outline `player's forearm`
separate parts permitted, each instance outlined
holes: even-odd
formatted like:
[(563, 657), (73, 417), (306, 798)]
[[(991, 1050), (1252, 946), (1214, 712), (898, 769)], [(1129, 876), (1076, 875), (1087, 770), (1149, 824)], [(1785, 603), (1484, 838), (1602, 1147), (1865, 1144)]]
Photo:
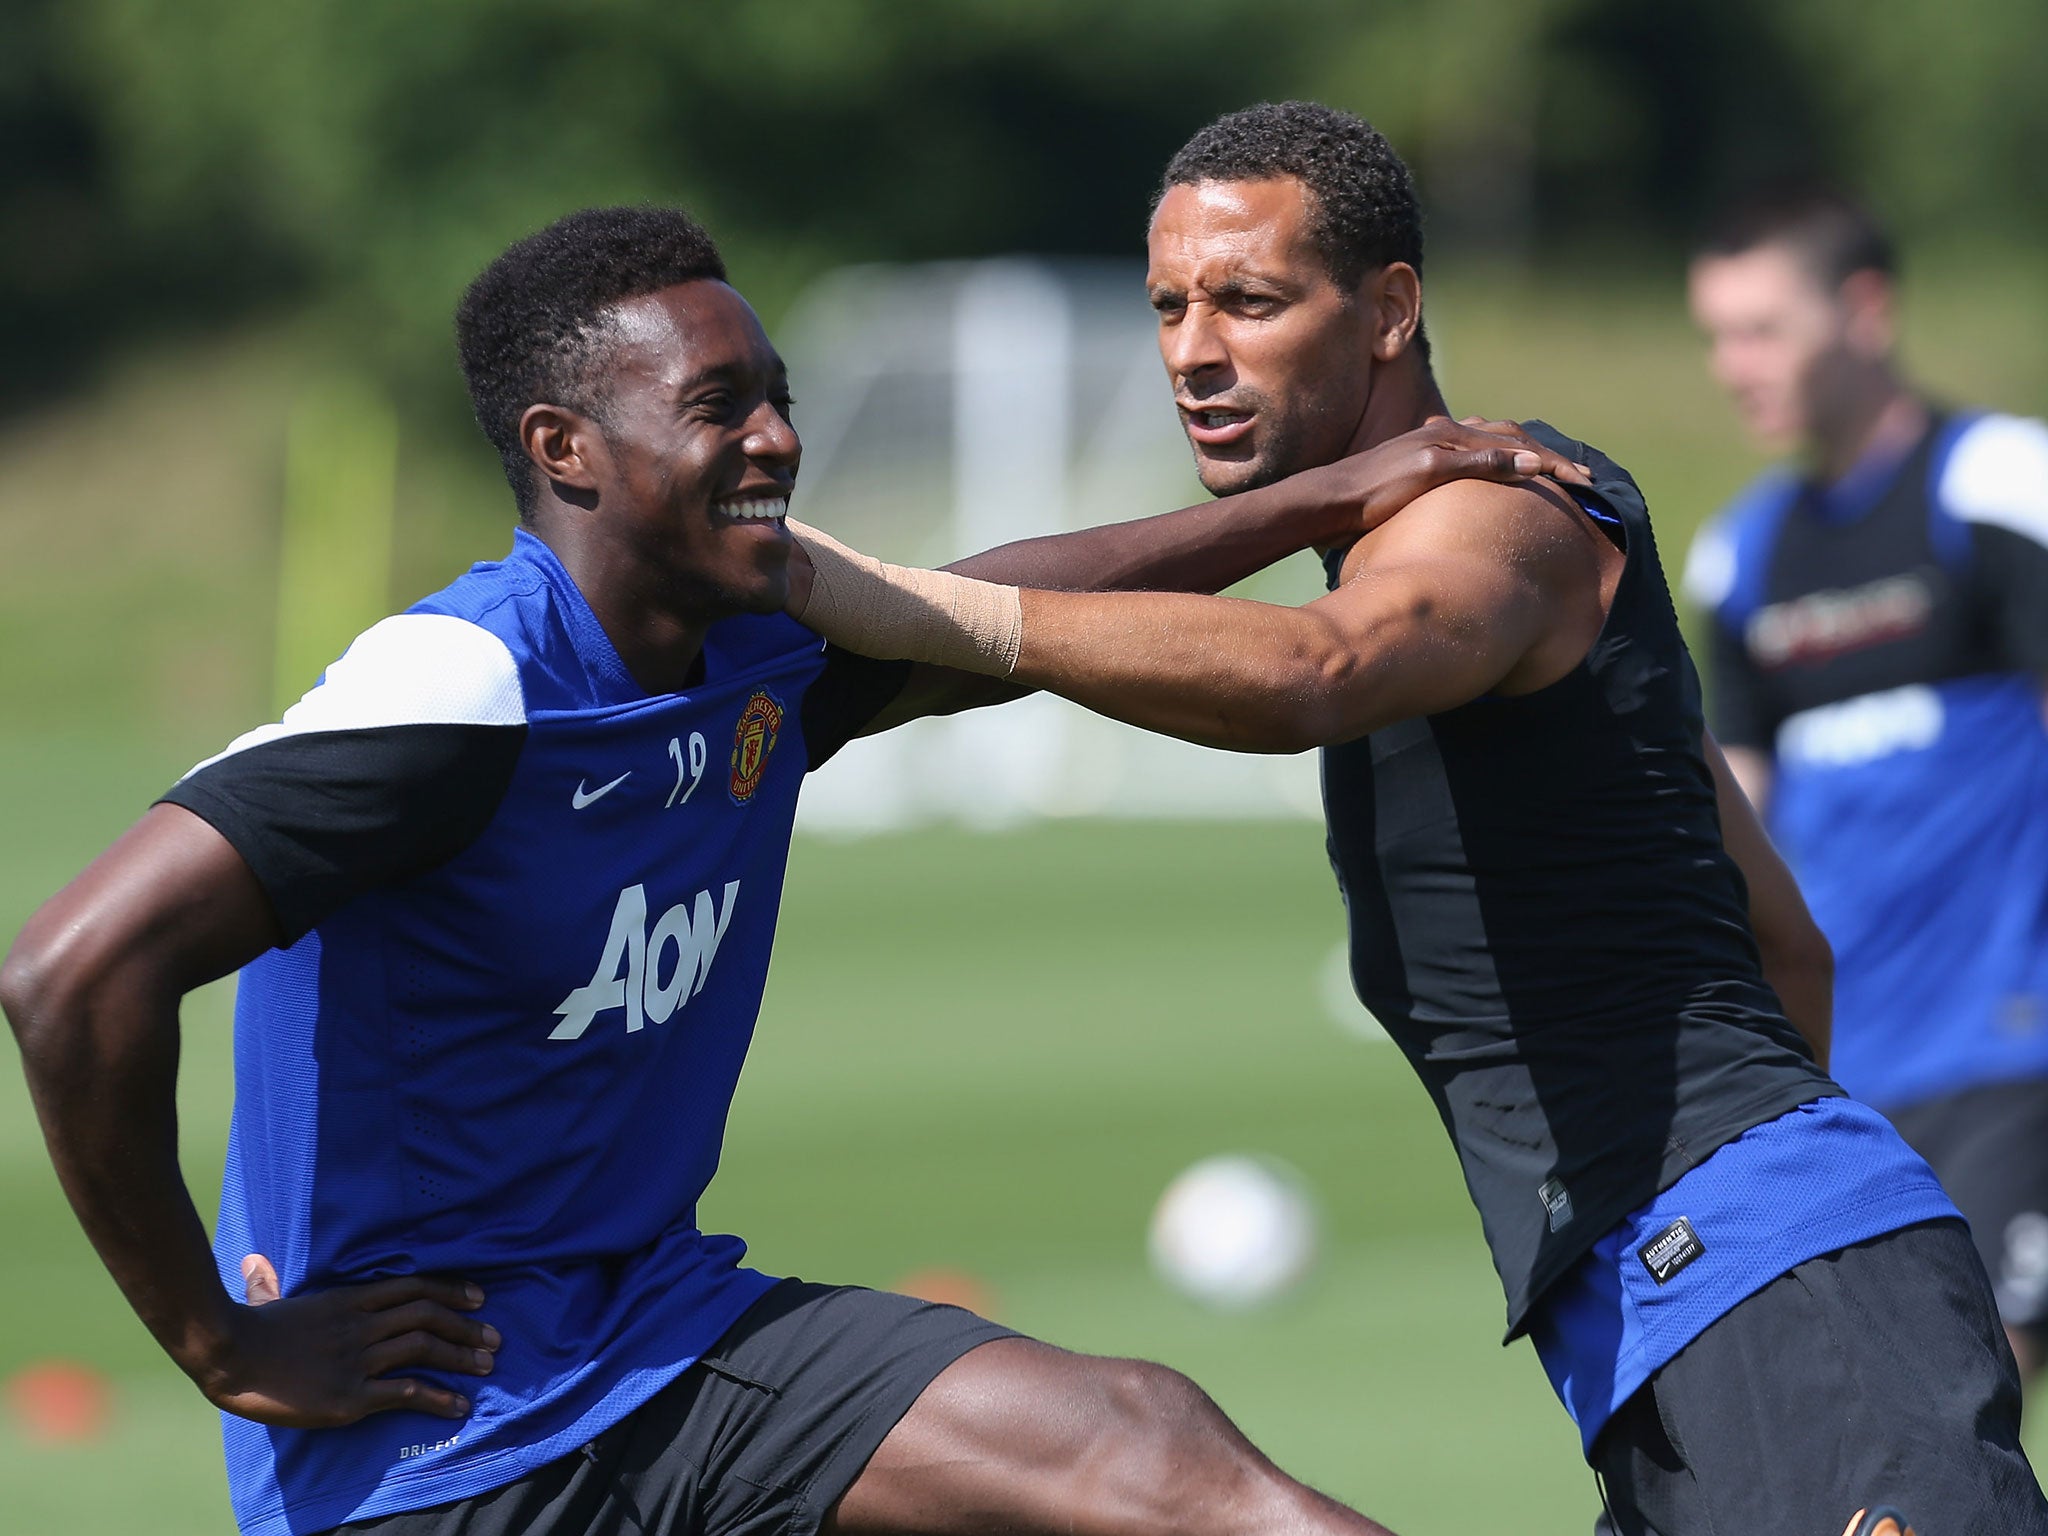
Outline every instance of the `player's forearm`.
[(1161, 593), (1069, 594), (1029, 591), (1022, 593), (1023, 630), (1012, 681), (1056, 692), (1110, 718), (1198, 743), (1245, 752), (1294, 753), (1360, 734), (1375, 724), (1372, 652), (1317, 611), (1228, 599)]
[(887, 565), (796, 524), (810, 566), (807, 590), (792, 595), (792, 613), (834, 642), (860, 654), (918, 662), (1059, 693), (1111, 718), (1196, 742), (1247, 752), (1291, 753), (1355, 738), (1387, 723), (1456, 706), (1496, 685), (1530, 646), (1546, 618), (1541, 587), (1467, 558), (1397, 561), (1348, 581), (1338, 593), (1299, 608), (1191, 594), (1140, 592), (1069, 593), (1017, 588), (939, 572)]
[(39, 957), (18, 947), (0, 983), (0, 997), (21, 1047), (24, 1070), (59, 1180), (94, 1248), (139, 1317), (170, 1356), (201, 1384), (227, 1342), (233, 1303), (221, 1286), (207, 1237), (178, 1165), (175, 1090), (178, 1053), (177, 998), (134, 986), (134, 977), (80, 978), (36, 965)]
[[(1588, 471), (1505, 423), (1461, 424), (1434, 417), (1422, 426), (1346, 458), (1238, 496), (1141, 521), (1013, 544), (957, 563), (948, 571), (1006, 587), (1071, 592), (1154, 591), (1213, 594), (1302, 547), (1343, 543), (1377, 527), (1419, 496), (1460, 477), (1513, 483), (1544, 473), (1569, 484), (1589, 484)], [(944, 713), (1016, 697), (1020, 689), (976, 675), (987, 669), (935, 652), (875, 649), (889, 643), (876, 626), (827, 601), (814, 619), (805, 615), (811, 561), (801, 558), (792, 562), (792, 611), (847, 648), (872, 655), (904, 656), (924, 663), (898, 700), (875, 721), (880, 728), (928, 713)], [(1211, 729), (1175, 713), (1181, 735)], [(1246, 750), (1272, 750), (1271, 739), (1260, 730)], [(906, 590), (916, 582), (900, 572), (889, 580)], [(800, 536), (807, 550), (816, 536), (807, 531)], [(929, 609), (929, 592), (916, 599)]]
[(1015, 542), (954, 563), (947, 570), (991, 582), (1056, 591), (1134, 590), (1215, 593), (1303, 549), (1356, 534), (1362, 520), (1356, 504), (1346, 509), (1333, 499), (1327, 480), (1311, 472), (1266, 487), (1176, 511), (1124, 523)]

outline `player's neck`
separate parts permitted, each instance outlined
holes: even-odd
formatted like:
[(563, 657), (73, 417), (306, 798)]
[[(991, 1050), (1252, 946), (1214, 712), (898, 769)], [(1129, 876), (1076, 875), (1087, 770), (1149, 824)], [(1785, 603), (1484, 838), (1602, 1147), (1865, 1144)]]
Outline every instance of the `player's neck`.
[(1429, 367), (1423, 362), (1404, 359), (1377, 371), (1364, 411), (1346, 452), (1358, 453), (1423, 425), (1430, 417), (1448, 414), (1448, 407)]
[(681, 612), (667, 594), (647, 582), (644, 568), (592, 573), (591, 580), (564, 562), (632, 679), (651, 696), (679, 692), (700, 681), (703, 644), (711, 619)]
[(574, 583), (634, 682), (652, 696), (680, 691), (698, 681), (704, 637), (716, 616), (694, 611), (681, 589), (683, 585), (618, 543), (584, 535), (588, 524), (539, 520), (528, 528), (546, 543)]
[(1927, 427), (1925, 407), (1889, 367), (1876, 370), (1836, 401), (1824, 419), (1818, 419), (1806, 452), (1809, 474), (1823, 486), (1837, 483), (1871, 455), (1902, 455)]

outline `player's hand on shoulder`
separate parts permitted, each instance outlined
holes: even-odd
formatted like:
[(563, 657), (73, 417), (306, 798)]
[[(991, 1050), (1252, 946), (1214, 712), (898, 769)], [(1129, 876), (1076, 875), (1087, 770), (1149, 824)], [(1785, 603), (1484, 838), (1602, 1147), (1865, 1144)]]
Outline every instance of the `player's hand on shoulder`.
[(1352, 532), (1363, 533), (1375, 528), (1418, 497), (1457, 480), (1478, 480), (1517, 485), (1543, 476), (1576, 486), (1591, 484), (1589, 470), (1533, 439), (1517, 423), (1473, 418), (1457, 421), (1438, 415), (1417, 428), (1324, 467), (1305, 472), (1301, 479), (1314, 478), (1314, 492), (1356, 514)]
[(218, 1408), (261, 1423), (298, 1428), (337, 1427), (394, 1408), (462, 1419), (471, 1409), (466, 1396), (405, 1374), (420, 1369), (460, 1375), (489, 1375), (501, 1340), (497, 1330), (473, 1315), (484, 1302), (483, 1292), (471, 1283), (417, 1274), (283, 1297), (274, 1266), (263, 1255), (251, 1254), (243, 1262), (247, 1306), (236, 1308), (232, 1336), (222, 1358), (203, 1375), (201, 1388)]
[(1581, 574), (1575, 569), (1594, 541), (1586, 536), (1590, 525), (1567, 491), (1549, 475), (1499, 482), (1473, 477), (1449, 480), (1418, 492), (1395, 517), (1383, 520), (1349, 547), (1343, 561), (1340, 581), (1345, 584), (1362, 571), (1422, 561), (1455, 561), (1469, 573), (1473, 562), (1524, 578)]

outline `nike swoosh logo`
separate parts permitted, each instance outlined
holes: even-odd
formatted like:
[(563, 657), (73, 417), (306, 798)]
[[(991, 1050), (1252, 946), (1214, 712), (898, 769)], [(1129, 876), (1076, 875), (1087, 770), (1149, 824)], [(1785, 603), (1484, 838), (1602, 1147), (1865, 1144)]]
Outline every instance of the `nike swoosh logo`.
[(593, 791), (586, 791), (581, 779), (572, 797), (572, 808), (579, 811), (602, 797), (630, 777), (631, 769)]

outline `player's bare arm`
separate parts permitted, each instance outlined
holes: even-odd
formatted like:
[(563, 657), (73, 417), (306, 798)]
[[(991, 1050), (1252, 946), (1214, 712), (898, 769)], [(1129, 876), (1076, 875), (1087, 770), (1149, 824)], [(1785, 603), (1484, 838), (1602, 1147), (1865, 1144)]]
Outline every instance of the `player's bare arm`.
[(1559, 678), (1590, 648), (1603, 618), (1602, 564), (1619, 573), (1621, 554), (1601, 542), (1561, 492), (1460, 482), (1420, 497), (1407, 514), (1366, 537), (1347, 557), (1339, 590), (1302, 608), (1164, 594), (1023, 594), (1023, 634), (1015, 677), (1144, 728), (1236, 750), (1292, 752), (1355, 738), (1395, 721), (1448, 709), (1490, 691), (1524, 693)]
[[(1408, 512), (1358, 541), (1345, 560), (1343, 585), (1329, 596), (1299, 608), (1217, 597), (1145, 592), (1063, 593), (1026, 589), (1004, 607), (1011, 589), (938, 576), (931, 591), (905, 592), (899, 604), (872, 600), (887, 579), (873, 563), (817, 586), (803, 616), (851, 648), (941, 659), (1061, 694), (1115, 719), (1200, 743), (1253, 752), (1293, 752), (1357, 737), (1393, 721), (1453, 707), (1488, 691), (1527, 692), (1557, 679), (1578, 662), (1597, 636), (1623, 560), (1561, 492), (1550, 486), (1507, 487), (1462, 480), (1418, 498)], [(807, 532), (821, 559), (846, 560)]]
[(1524, 433), (1516, 422), (1441, 417), (1350, 456), (1267, 485), (1165, 514), (1078, 532), (1020, 541), (950, 564), (946, 570), (980, 579), (1053, 591), (1143, 590), (1214, 593), (1302, 549), (1337, 545), (1378, 527), (1419, 496), (1446, 484), (1468, 478), (1512, 484), (1547, 475), (1576, 485), (1589, 483), (1586, 470)]
[(1727, 754), (1709, 731), (1702, 739), (1703, 754), (1713, 775), (1724, 846), (1743, 873), (1748, 893), (1750, 922), (1756, 938), (1765, 977), (1776, 992), (1786, 1015), (1806, 1040), (1820, 1066), (1828, 1065), (1832, 1032), (1834, 961), (1831, 947), (1811, 915), (1795, 880), (1759, 819)]
[[(1154, 517), (1016, 542), (949, 564), (946, 571), (986, 581), (1059, 592), (1152, 591), (1214, 594), (1303, 549), (1336, 546), (1378, 527), (1418, 497), (1461, 478), (1515, 485), (1543, 475), (1570, 484), (1588, 484), (1587, 470), (1527, 435), (1513, 422), (1439, 416), (1369, 449), (1259, 488)], [(928, 665), (917, 669), (894, 704), (869, 725), (870, 734), (923, 715), (949, 713), (1017, 696), (1017, 686)], [(792, 586), (807, 594), (809, 570), (800, 545), (791, 562)]]
[(1721, 749), (1730, 774), (1758, 815), (1767, 814), (1774, 783), (1774, 767), (1772, 754), (1755, 748), (1729, 746)]
[(217, 1407), (263, 1422), (308, 1427), (340, 1424), (400, 1406), (452, 1418), (468, 1412), (462, 1396), (404, 1376), (411, 1368), (488, 1375), (498, 1332), (474, 1317), (483, 1293), (460, 1280), (413, 1275), (296, 1297), (257, 1309), (239, 1304), (226, 1291), (178, 1163), (175, 1091), (180, 1046), (179, 1005), (184, 994), (239, 967), (278, 942), (277, 918), (253, 873), (226, 840), (202, 819), (177, 806), (159, 805), (38, 912), (17, 939), (0, 974), (0, 998), (21, 1048), (26, 1075), (58, 1175), (90, 1239), (137, 1314), (163, 1347)]

